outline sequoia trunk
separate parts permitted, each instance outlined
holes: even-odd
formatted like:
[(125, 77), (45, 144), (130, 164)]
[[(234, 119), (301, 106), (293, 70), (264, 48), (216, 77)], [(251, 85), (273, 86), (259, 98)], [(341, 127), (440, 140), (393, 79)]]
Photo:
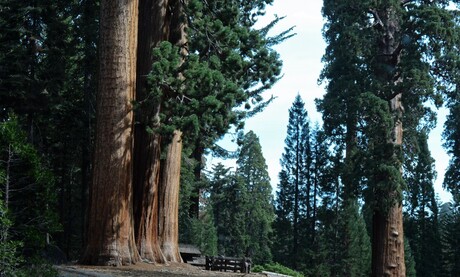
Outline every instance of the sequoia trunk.
[(404, 250), (402, 216), (402, 205), (398, 204), (391, 207), (387, 214), (385, 215), (375, 211), (373, 218), (373, 245), (372, 258), (373, 262), (372, 271), (373, 272), (372, 276), (379, 277), (384, 276), (401, 277), (406, 276), (404, 258)]
[[(158, 235), (158, 196), (160, 176), (161, 135), (147, 132), (147, 127), (160, 127), (159, 116), (161, 104), (160, 100), (151, 107), (141, 106), (135, 115), (136, 120), (134, 150), (134, 199), (135, 229), (136, 243), (142, 258), (155, 263), (164, 263), (165, 259), (161, 251)], [(149, 90), (147, 80), (147, 76), (151, 70), (152, 62), (151, 49), (167, 38), (166, 15), (168, 0), (140, 0), (139, 7), (139, 32), (137, 70), (137, 80), (136, 101), (141, 102), (148, 98)]]
[(179, 237), (178, 232), (178, 219), (179, 197), (181, 161), (182, 147), (182, 133), (176, 129), (173, 134), (173, 138), (167, 148), (167, 154), (163, 164), (160, 191), (160, 221), (159, 225), (160, 229), (160, 236), (162, 251), (165, 256), (167, 261), (174, 262), (182, 262), (182, 260), (179, 252), (178, 241)]
[(81, 262), (86, 264), (109, 265), (116, 265), (133, 264), (140, 260), (134, 239), (132, 196), (132, 168), (133, 116), (131, 102), (134, 96), (136, 79), (135, 75), (136, 69), (137, 22), (138, 4), (137, 0), (124, 0), (120, 1), (102, 0), (101, 5), (100, 34), (100, 49), (99, 88), (97, 98), (97, 113), (96, 134), (92, 185), (90, 189), (87, 238), (86, 247)]
[[(402, 98), (402, 92), (396, 92), (398, 82), (401, 82), (399, 71), (399, 67), (401, 52), (402, 48), (400, 44), (401, 31), (400, 22), (400, 17), (398, 14), (398, 8), (387, 4), (388, 6), (381, 7), (377, 12), (379, 23), (382, 29), (381, 36), (378, 41), (378, 59), (377, 76), (382, 82), (390, 85), (394, 89), (387, 94), (392, 96), (389, 102), (390, 110), (392, 114), (394, 124), (392, 132), (392, 136), (389, 142), (394, 146), (392, 156), (400, 163), (393, 166), (399, 167), (399, 174), (402, 174), (401, 161), (397, 154), (398, 149), (402, 147), (403, 134), (402, 121), (404, 111), (401, 100)], [(373, 219), (372, 264), (372, 276), (379, 277), (383, 276), (400, 277), (406, 276), (405, 262), (404, 257), (404, 245), (402, 211), (402, 205), (398, 190), (393, 190), (385, 191), (384, 196), (394, 200), (387, 203), (392, 203), (390, 207), (380, 207), (374, 210)], [(386, 176), (391, 181), (396, 182), (397, 178), (393, 178)], [(392, 187), (398, 188), (399, 184)]]
[[(179, 227), (178, 223), (179, 205), (180, 176), (182, 156), (182, 132), (179, 130), (175, 130), (172, 135), (172, 139), (167, 148), (166, 157), (162, 166), (162, 175), (160, 183), (161, 202), (160, 203), (160, 221), (159, 225), (161, 245), (163, 253), (167, 261), (176, 262), (183, 262), (179, 252), (178, 240), (179, 238)], [(183, 59), (188, 54), (186, 49), (187, 41), (185, 30), (184, 6), (186, 1), (178, 0), (171, 0), (168, 4), (171, 15), (169, 41), (179, 47)], [(177, 78), (184, 78), (180, 73)]]

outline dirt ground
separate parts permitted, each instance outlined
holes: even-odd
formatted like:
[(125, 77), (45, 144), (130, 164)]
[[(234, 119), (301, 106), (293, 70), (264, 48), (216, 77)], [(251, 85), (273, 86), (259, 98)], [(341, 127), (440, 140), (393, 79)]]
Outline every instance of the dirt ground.
[(135, 265), (119, 267), (103, 267), (93, 266), (71, 265), (64, 265), (56, 266), (60, 277), (139, 277), (148, 277), (152, 276), (159, 277), (184, 277), (188, 276), (197, 277), (234, 277), (238, 276), (243, 277), (265, 277), (265, 274), (255, 273), (246, 274), (242, 273), (225, 272), (207, 271), (188, 264), (174, 263), (167, 265), (155, 265), (143, 263), (139, 263)]

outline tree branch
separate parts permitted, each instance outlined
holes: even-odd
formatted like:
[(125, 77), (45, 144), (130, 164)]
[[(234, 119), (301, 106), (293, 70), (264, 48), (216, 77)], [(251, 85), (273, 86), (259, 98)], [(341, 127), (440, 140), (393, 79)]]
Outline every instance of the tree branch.
[(403, 6), (404, 6), (412, 2), (414, 2), (414, 0), (401, 0), (402, 7)]
[(371, 26), (373, 27), (377, 25), (381, 27), (382, 28), (384, 26), (382, 21), (379, 16), (377, 11), (374, 9), (369, 9), (369, 13), (371, 13), (373, 15), (374, 19), (374, 24)]

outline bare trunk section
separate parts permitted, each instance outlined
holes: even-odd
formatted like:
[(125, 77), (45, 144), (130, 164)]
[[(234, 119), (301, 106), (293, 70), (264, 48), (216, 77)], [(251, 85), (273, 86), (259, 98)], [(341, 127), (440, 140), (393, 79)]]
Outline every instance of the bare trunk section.
[(179, 237), (178, 230), (178, 221), (179, 199), (181, 160), (182, 148), (182, 132), (177, 130), (173, 132), (173, 137), (170, 144), (168, 145), (166, 158), (164, 162), (160, 190), (161, 199), (160, 206), (160, 223), (159, 221), (161, 246), (167, 261), (172, 262), (182, 262), (182, 260), (179, 252), (178, 241)]
[[(147, 132), (147, 126), (154, 127), (159, 127), (160, 99), (158, 103), (154, 103), (154, 107), (146, 107), (142, 106), (135, 116), (136, 120), (134, 150), (134, 195), (135, 205), (134, 209), (135, 217), (135, 231), (136, 243), (142, 259), (155, 263), (165, 263), (165, 258), (161, 250), (158, 235), (158, 214), (160, 170), (161, 136)], [(168, 30), (166, 16), (168, 1), (164, 0), (140, 0), (139, 7), (139, 31), (137, 70), (137, 80), (136, 101), (141, 102), (148, 98), (149, 90), (147, 80), (147, 76), (151, 70), (152, 62), (151, 53), (153, 48), (166, 39)]]
[(379, 277), (385, 276), (398, 277), (406, 276), (406, 270), (404, 260), (404, 247), (402, 221), (402, 205), (398, 204), (392, 207), (386, 216), (376, 212), (373, 217), (373, 246), (372, 257), (373, 261), (372, 270), (372, 276)]
[(131, 102), (134, 96), (136, 78), (135, 74), (136, 69), (137, 23), (138, 4), (137, 0), (123, 0), (119, 1), (101, 0), (99, 87), (97, 101), (97, 115), (93, 181), (90, 189), (87, 240), (86, 247), (81, 262), (85, 264), (108, 265), (116, 266), (137, 263), (140, 259), (134, 240), (132, 194), (132, 156), (133, 116)]
[[(377, 277), (387, 276), (396, 277), (406, 277), (404, 250), (403, 223), (402, 216), (402, 205), (401, 201), (395, 201), (385, 214), (378, 210), (374, 210), (373, 223), (372, 262), (372, 276)], [(379, 23), (383, 31), (382, 36), (379, 41), (379, 60), (381, 68), (377, 72), (379, 78), (385, 82), (395, 85), (401, 81), (398, 70), (401, 52), (400, 38), (401, 34), (400, 20), (397, 13), (396, 8), (390, 5), (378, 11), (379, 19)], [(404, 109), (401, 101), (402, 97), (402, 92), (390, 91), (393, 96), (389, 102), (390, 110), (392, 113), (394, 124), (392, 132), (393, 137), (390, 142), (394, 145), (394, 149), (399, 149), (402, 145), (403, 135), (402, 120)], [(388, 198), (399, 199), (397, 191), (388, 191)], [(400, 164), (399, 172), (402, 174), (402, 169)], [(398, 155), (395, 151), (393, 155)]]
[[(134, 189), (135, 195), (135, 209), (134, 213), (135, 217), (135, 230), (136, 244), (142, 259), (154, 263), (164, 263), (165, 259), (162, 253), (158, 236), (158, 197), (160, 170), (160, 136), (156, 134), (149, 134), (144, 130), (136, 130), (136, 137), (137, 143), (145, 148), (138, 150), (135, 162), (136, 169), (134, 179), (135, 185)], [(139, 153), (142, 150), (143, 153)]]

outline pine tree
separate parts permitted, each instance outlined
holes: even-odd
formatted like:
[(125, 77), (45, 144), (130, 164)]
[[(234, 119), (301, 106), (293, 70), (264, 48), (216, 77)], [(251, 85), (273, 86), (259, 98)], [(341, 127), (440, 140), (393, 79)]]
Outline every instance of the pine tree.
[(405, 179), (407, 183), (407, 193), (408, 203), (407, 207), (408, 213), (405, 219), (405, 236), (409, 239), (412, 252), (415, 262), (415, 268), (418, 276), (438, 276), (440, 268), (441, 251), (439, 225), (438, 218), (438, 205), (435, 198), (435, 193), (433, 185), (433, 180), (435, 176), (434, 167), (434, 160), (431, 156), (428, 147), (427, 140), (428, 136), (424, 131), (420, 131), (415, 145), (411, 144), (413, 151), (408, 153), (412, 153), (413, 157), (407, 159), (405, 164)]
[(343, 231), (341, 219), (346, 219), (346, 216), (342, 216), (343, 190), (343, 186), (339, 176), (342, 168), (343, 160), (341, 155), (343, 151), (339, 148), (329, 153), (330, 164), (325, 168), (321, 168), (325, 180), (321, 187), (320, 202), (317, 219), (318, 223), (317, 231), (317, 248), (315, 276), (338, 276), (342, 268), (342, 261), (344, 257), (343, 253), (345, 252), (340, 236), (342, 236)]
[(252, 258), (254, 263), (259, 264), (264, 264), (272, 261), (270, 236), (271, 238), (271, 227), (274, 217), (272, 193), (272, 188), (270, 182), (270, 178), (268, 174), (267, 167), (257, 135), (250, 131), (243, 136), (238, 156), (236, 173), (241, 179), (244, 184), (246, 192), (250, 199), (247, 204), (247, 206), (240, 212), (244, 214), (245, 222), (245, 233), (248, 241), (244, 256)]
[(227, 256), (243, 257), (247, 248), (248, 243), (245, 231), (245, 208), (248, 202), (248, 196), (242, 178), (238, 177), (235, 173), (230, 171), (230, 169), (219, 163), (213, 167), (210, 179), (209, 198), (209, 204), (212, 208), (215, 225), (217, 232), (217, 254)]
[(279, 174), (279, 182), (278, 186), (279, 190), (277, 191), (275, 203), (275, 213), (276, 217), (273, 224), (274, 235), (273, 242), (273, 256), (275, 261), (287, 266), (292, 266), (290, 261), (292, 257), (293, 241), (293, 214), (292, 203), (294, 202), (292, 193), (291, 193), (289, 181), (286, 171), (281, 171)]
[(358, 202), (354, 201), (354, 202), (349, 201), (344, 203), (343, 214), (344, 234), (345, 251), (345, 256), (342, 261), (343, 276), (369, 276), (371, 269), (371, 249), (370, 240), (362, 214), (359, 210)]
[[(281, 159), (281, 166), (279, 190), (277, 193), (276, 208), (275, 232), (283, 236), (286, 240), (291, 242), (291, 245), (286, 246), (288, 250), (283, 253), (274, 255), (283, 258), (288, 258), (288, 260), (276, 260), (279, 262), (295, 269), (300, 269), (301, 258), (306, 250), (299, 247), (307, 244), (307, 237), (311, 236), (311, 230), (307, 227), (311, 225), (311, 213), (312, 209), (311, 196), (312, 184), (310, 179), (311, 157), (310, 131), (308, 115), (300, 95), (297, 95), (289, 112), (289, 120), (287, 128), (287, 135), (285, 141), (285, 149)], [(287, 220), (291, 223), (287, 226), (292, 226), (292, 233), (286, 234), (287, 230), (282, 223)], [(302, 228), (308, 228), (306, 233)]]
[(450, 156), (449, 164), (445, 174), (443, 185), (447, 190), (451, 192), (456, 202), (460, 202), (460, 188), (459, 184), (460, 176), (460, 167), (459, 169), (460, 161), (460, 127), (459, 123), (460, 121), (459, 117), (460, 111), (460, 97), (458, 91), (455, 91), (449, 96), (447, 105), (449, 108), (449, 114), (446, 119), (444, 127), (443, 138), (445, 142), (444, 146)]
[(406, 276), (409, 277), (417, 277), (415, 265), (416, 266), (415, 260), (412, 253), (412, 248), (411, 250), (409, 240), (405, 239), (405, 245), (404, 243), (405, 248), (405, 252), (406, 272)]
[(64, 231), (53, 235), (54, 240), (69, 258), (74, 258), (79, 254), (83, 238), (86, 194), (90, 163), (89, 159), (91, 151), (91, 123), (94, 113), (92, 106), (95, 88), (96, 54), (98, 1), (80, 1), (71, 1), (59, 3), (52, 1), (3, 1), (0, 24), (5, 31), (1, 36), (2, 43), (1, 58), (3, 65), (0, 74), (2, 85), (0, 96), (2, 104), (1, 118), (6, 119), (10, 111), (14, 111), (22, 123), (21, 126), (37, 150), (45, 156), (54, 175), (58, 194), (58, 208), (60, 221)]
[(41, 156), (34, 146), (28, 142), (27, 135), (22, 129), (17, 116), (11, 115), (8, 119), (0, 122), (0, 193), (2, 197), (0, 208), (1, 227), (0, 242), (3, 260), (0, 266), (0, 273), (10, 277), (9, 270), (17, 269), (21, 267), (26, 269), (37, 262), (37, 270), (36, 274), (40, 274), (39, 266), (43, 262), (41, 257), (51, 242), (50, 235), (56, 233), (59, 229), (58, 219), (55, 207), (57, 198), (55, 186), (54, 177)]
[[(268, 31), (272, 29), (282, 18), (277, 18), (265, 27), (256, 30), (257, 16), (264, 14), (265, 6), (272, 2), (267, 0), (247, 1), (232, 1), (212, 0), (205, 3), (194, 0), (189, 2), (185, 12), (188, 22), (187, 34), (189, 39), (187, 47), (188, 55), (180, 71), (185, 78), (184, 82), (171, 85), (174, 98), (166, 101), (167, 110), (161, 115), (165, 118), (171, 118), (171, 125), (178, 127), (184, 132), (184, 143), (193, 149), (191, 156), (197, 163), (194, 170), (196, 178), (196, 184), (200, 184), (201, 170), (205, 167), (201, 160), (206, 151), (233, 126), (241, 128), (245, 118), (249, 117), (262, 110), (271, 100), (266, 101), (260, 94), (271, 87), (280, 78), (282, 62), (272, 47), (280, 43), (292, 35), (290, 29), (273, 37), (268, 37)], [(190, 207), (190, 215), (196, 217), (198, 213), (198, 198), (200, 187), (195, 187), (193, 194), (193, 201)]]

